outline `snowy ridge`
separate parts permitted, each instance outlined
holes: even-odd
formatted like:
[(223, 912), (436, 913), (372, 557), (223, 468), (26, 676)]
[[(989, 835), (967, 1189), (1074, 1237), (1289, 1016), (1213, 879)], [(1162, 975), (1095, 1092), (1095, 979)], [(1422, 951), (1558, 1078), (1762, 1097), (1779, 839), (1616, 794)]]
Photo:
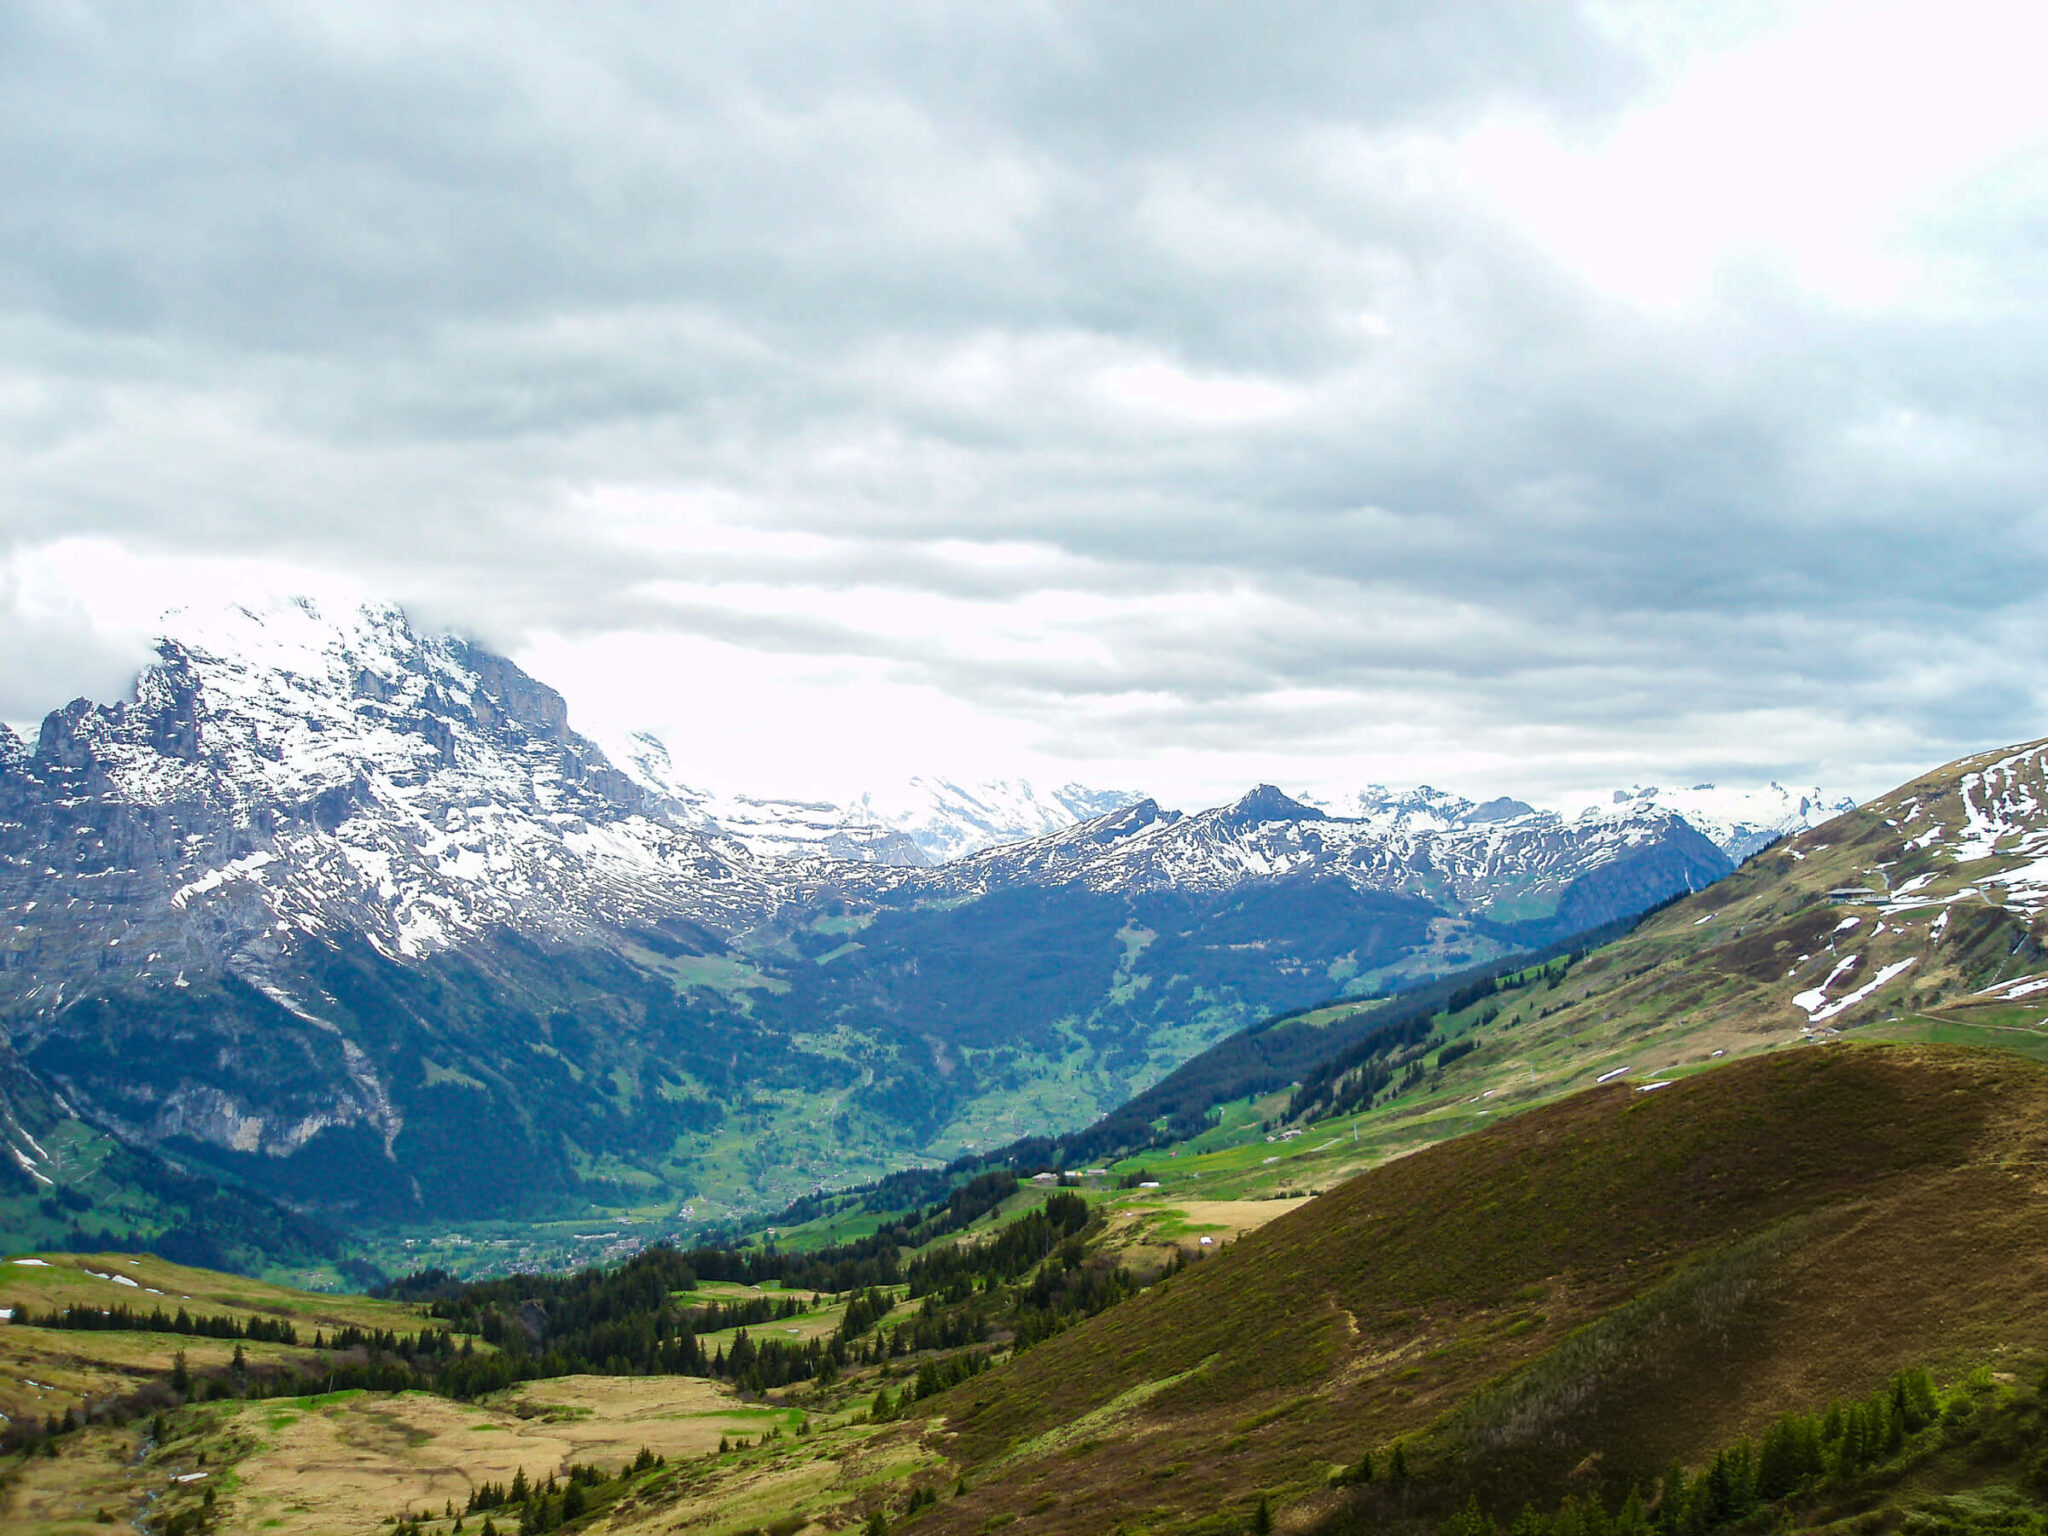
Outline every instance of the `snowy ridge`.
[(1468, 825), (1504, 820), (1531, 813), (1534, 807), (1506, 796), (1483, 803), (1426, 785), (1403, 791), (1381, 785), (1372, 785), (1325, 807), (1337, 816), (1360, 820), (1389, 833), (1416, 834), (1428, 831), (1441, 832)]
[(945, 863), (992, 846), (1039, 837), (1137, 801), (1136, 793), (1094, 790), (1072, 783), (1046, 794), (1022, 779), (965, 786), (937, 777), (916, 776), (893, 788), (865, 790), (843, 801), (781, 799), (710, 790), (690, 783), (678, 772), (667, 744), (653, 733), (637, 732), (606, 744), (614, 761), (640, 785), (663, 799), (686, 824), (728, 835), (762, 858), (775, 861), (824, 855), (849, 862), (911, 867)]
[(35, 748), (0, 775), (0, 905), (13, 919), (8, 961), (29, 980), (15, 999), (40, 1015), (60, 1005), (67, 987), (114, 972), (174, 985), (221, 966), (263, 980), (305, 934), (357, 933), (391, 956), (416, 956), (499, 926), (566, 938), (681, 915), (727, 928), (749, 921), (781, 892), (743, 847), (710, 831), (678, 824), (569, 726), (561, 697), (500, 658), (455, 639), (418, 637), (395, 608), (329, 617), (303, 601), (219, 614), (172, 616), (158, 663), (139, 677), (134, 702), (101, 707), (81, 700), (47, 718)]
[(965, 786), (943, 779), (918, 776), (891, 790), (863, 792), (848, 807), (855, 816), (902, 832), (934, 863), (945, 863), (995, 846), (1040, 837), (1138, 802), (1143, 796), (1123, 791), (1097, 791), (1072, 782), (1052, 792), (1041, 792), (1025, 780), (1005, 780)]
[(1856, 802), (1848, 797), (1829, 796), (1817, 788), (1801, 791), (1789, 790), (1773, 781), (1760, 789), (1721, 788), (1709, 782), (1678, 790), (1639, 786), (1613, 792), (1613, 804), (1654, 805), (1677, 812), (1738, 864), (1782, 838), (1800, 833), (1855, 808)]
[(1246, 881), (1307, 873), (1335, 876), (1363, 889), (1409, 894), (1455, 910), (1517, 918), (1549, 916), (1574, 882), (1638, 853), (1675, 858), (1682, 882), (1697, 888), (1726, 872), (1730, 861), (1675, 813), (1655, 806), (1589, 810), (1574, 819), (1526, 808), (1498, 819), (1470, 820), (1446, 812), (1454, 797), (1356, 817), (1337, 816), (1263, 785), (1231, 804), (1187, 817), (1146, 800), (1036, 840), (992, 849), (916, 879), (963, 894), (1019, 883), (1080, 883), (1097, 890), (1220, 889)]
[(703, 832), (730, 837), (760, 859), (778, 861), (824, 856), (849, 862), (918, 867), (930, 862), (922, 849), (899, 829), (831, 802), (768, 798), (710, 791), (691, 785), (677, 772), (666, 744), (650, 733), (635, 732), (612, 745), (612, 756), (630, 778), (654, 795), (675, 820)]
[[(1710, 783), (1679, 789), (1637, 786), (1613, 791), (1603, 803), (1579, 814), (1596, 818), (1649, 819), (1657, 812), (1676, 813), (1737, 864), (1782, 838), (1794, 835), (1855, 807), (1852, 798), (1826, 795), (1822, 790), (1791, 791), (1773, 781), (1759, 789), (1722, 788)], [(1543, 814), (1523, 801), (1504, 796), (1482, 803), (1425, 785), (1406, 790), (1374, 785), (1333, 802), (1314, 802), (1336, 816), (1359, 820), (1393, 835), (1412, 836), (1427, 832), (1446, 833)]]

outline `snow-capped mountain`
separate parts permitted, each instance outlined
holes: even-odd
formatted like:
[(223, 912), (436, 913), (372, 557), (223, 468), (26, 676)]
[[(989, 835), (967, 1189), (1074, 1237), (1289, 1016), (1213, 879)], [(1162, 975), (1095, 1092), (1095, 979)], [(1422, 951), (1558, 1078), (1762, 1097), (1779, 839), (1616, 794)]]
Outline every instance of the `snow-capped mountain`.
[(1431, 830), (1444, 831), (1466, 825), (1503, 820), (1532, 812), (1533, 806), (1506, 796), (1482, 803), (1426, 785), (1404, 790), (1369, 784), (1365, 789), (1331, 802), (1310, 801), (1338, 817), (1358, 820), (1388, 832), (1406, 834)]
[(905, 833), (933, 862), (943, 864), (990, 847), (1042, 836), (1138, 802), (1143, 796), (1125, 791), (1101, 791), (1072, 782), (1046, 793), (1024, 780), (1001, 780), (965, 786), (941, 778), (917, 776), (892, 789), (863, 792), (850, 803), (852, 813)]
[(416, 956), (502, 926), (540, 935), (585, 936), (679, 916), (729, 929), (745, 924), (777, 890), (744, 848), (711, 832), (677, 824), (569, 725), (562, 697), (501, 658), (452, 638), (421, 638), (393, 608), (328, 615), (302, 602), (170, 616), (157, 663), (140, 675), (132, 703), (76, 702), (46, 718), (35, 746), (0, 759), (0, 905), (15, 932), (4, 948), (14, 989), (0, 1002), (41, 1015), (61, 1005), (66, 989), (116, 972), (175, 986), (224, 967), (283, 996), (291, 991), (279, 958), (308, 934), (355, 933), (391, 956)]
[[(1637, 786), (1614, 791), (1591, 814), (1597, 819), (1628, 818), (1655, 810), (1675, 812), (1737, 864), (1778, 840), (1805, 830), (1855, 807), (1853, 798), (1829, 795), (1817, 788), (1801, 791), (1788, 790), (1774, 781), (1757, 789), (1723, 788), (1709, 782), (1681, 789)], [(1333, 801), (1309, 800), (1337, 817), (1358, 820), (1387, 833), (1404, 836), (1514, 821), (1538, 812), (1527, 803), (1505, 795), (1482, 803), (1425, 785), (1406, 790), (1373, 785)]]
[(831, 802), (758, 797), (739, 793), (718, 793), (692, 785), (678, 771), (665, 744), (652, 733), (637, 732), (612, 745), (612, 754), (627, 775), (657, 798), (657, 802), (681, 823), (709, 834), (727, 836), (761, 859), (777, 862), (821, 856), (849, 862), (921, 867), (930, 862), (923, 850), (901, 830)]
[(842, 861), (910, 867), (945, 863), (992, 846), (1041, 836), (1135, 802), (1142, 797), (1128, 792), (1094, 790), (1072, 782), (1049, 794), (1020, 779), (964, 786), (939, 777), (915, 776), (892, 788), (864, 790), (842, 801), (769, 798), (696, 786), (679, 771), (666, 744), (654, 733), (636, 732), (608, 744), (613, 759), (638, 783), (661, 798), (688, 824), (730, 836), (764, 859), (778, 861), (824, 855)]
[(1359, 889), (1413, 895), (1452, 911), (1520, 920), (1549, 917), (1575, 885), (1624, 865), (1656, 870), (1670, 890), (1703, 887), (1733, 867), (1724, 854), (1676, 813), (1647, 802), (1567, 818), (1512, 802), (1481, 807), (1434, 791), (1364, 800), (1365, 815), (1341, 817), (1262, 785), (1229, 805), (1186, 816), (1147, 800), (1028, 842), (993, 848), (919, 880), (979, 892), (1017, 883), (1075, 883), (1098, 891), (1219, 890), (1249, 881), (1307, 874), (1337, 877)]
[(1413, 894), (1455, 911), (1518, 917), (1549, 913), (1575, 881), (1657, 847), (1679, 886), (1704, 883), (1722, 870), (1684, 835), (1696, 830), (1733, 860), (1836, 809), (1815, 792), (1633, 789), (1571, 820), (1505, 798), (1481, 804), (1438, 790), (1369, 788), (1328, 811), (1262, 787), (1232, 804), (1185, 817), (1148, 801), (1071, 784), (1049, 794), (1017, 781), (967, 787), (930, 777), (837, 804), (709, 793), (691, 786), (655, 737), (631, 737), (614, 760), (570, 728), (562, 697), (509, 662), (460, 639), (417, 635), (394, 607), (330, 614), (298, 601), (169, 616), (158, 663), (140, 676), (132, 703), (76, 702), (46, 719), (33, 745), (0, 730), (0, 903), (15, 931), (1, 952), (17, 985), (0, 1009), (43, 1016), (80, 985), (116, 974), (175, 986), (224, 968), (303, 1007), (282, 957), (308, 934), (353, 933), (396, 958), (445, 949), (497, 929), (610, 943), (622, 928), (685, 920), (731, 937), (825, 886), (983, 892), (1005, 886), (1076, 883), (1095, 890), (1209, 889), (1306, 872), (1337, 875), (1359, 888)]
[(1759, 789), (1723, 788), (1709, 782), (1680, 789), (1638, 786), (1612, 792), (1612, 805), (1657, 806), (1677, 813), (1716, 844), (1737, 864), (1778, 840), (1807, 830), (1857, 806), (1852, 798), (1828, 795), (1818, 788), (1792, 791), (1773, 781)]
[[(1507, 799), (1480, 805), (1437, 790), (1373, 791), (1321, 808), (1266, 787), (1190, 816), (1117, 793), (925, 779), (824, 804), (706, 792), (650, 737), (604, 750), (572, 729), (562, 696), (502, 657), (459, 639), (416, 632), (396, 608), (340, 612), (283, 602), (174, 617), (130, 701), (68, 704), (27, 739), (0, 730), (0, 1062), (108, 1132), (324, 1210), (497, 1216), (547, 1202), (644, 1203), (646, 1191), (718, 1190), (726, 1207), (773, 1205), (820, 1183), (1084, 1122), (1263, 1013), (1414, 981), (1632, 914), (1727, 871), (1730, 862), (1658, 793), (1566, 818)], [(749, 1137), (719, 1137), (743, 1113)]]

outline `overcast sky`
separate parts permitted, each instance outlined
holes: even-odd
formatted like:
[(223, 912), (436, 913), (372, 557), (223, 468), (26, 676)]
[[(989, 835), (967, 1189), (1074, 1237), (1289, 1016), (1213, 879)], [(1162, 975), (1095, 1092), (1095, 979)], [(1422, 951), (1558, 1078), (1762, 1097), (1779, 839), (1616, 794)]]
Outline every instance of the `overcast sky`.
[(123, 6), (0, 1), (0, 719), (119, 692), (163, 606), (261, 590), (377, 595), (502, 647), (567, 694), (579, 725), (661, 729), (684, 772), (713, 784), (832, 792), (917, 771), (1130, 786), (1196, 805), (1267, 779), (1299, 790), (1413, 781), (1545, 800), (1611, 784), (1779, 779), (1866, 794), (1963, 751), (2048, 733), (2048, 94), (2039, 83), (2048, 17), (2037, 5), (1767, 6), (992, 4)]

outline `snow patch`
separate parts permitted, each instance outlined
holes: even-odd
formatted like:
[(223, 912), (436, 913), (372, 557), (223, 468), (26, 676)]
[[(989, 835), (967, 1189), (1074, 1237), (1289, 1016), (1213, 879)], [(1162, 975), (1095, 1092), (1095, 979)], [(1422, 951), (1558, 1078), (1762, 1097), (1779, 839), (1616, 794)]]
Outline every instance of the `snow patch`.
[(1808, 1012), (1810, 1022), (1821, 1022), (1836, 1016), (1867, 999), (1882, 987), (1916, 963), (1918, 957), (1910, 957), (1882, 968), (1872, 979), (1852, 992), (1833, 1002), (1826, 1002), (1824, 994), (1803, 993), (1793, 1001)]

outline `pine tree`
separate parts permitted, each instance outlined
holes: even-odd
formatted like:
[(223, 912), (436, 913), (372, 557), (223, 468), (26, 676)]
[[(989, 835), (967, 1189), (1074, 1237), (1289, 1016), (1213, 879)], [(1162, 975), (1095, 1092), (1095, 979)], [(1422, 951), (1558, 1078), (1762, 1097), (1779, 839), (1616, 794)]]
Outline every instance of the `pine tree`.
[(1254, 1510), (1250, 1528), (1254, 1536), (1269, 1536), (1272, 1529), (1272, 1518), (1268, 1496), (1262, 1492), (1259, 1496)]
[(190, 1393), (192, 1382), (185, 1353), (181, 1350), (175, 1353), (171, 1381), (173, 1391), (182, 1396)]
[(1894, 1390), (1902, 1409), (1906, 1430), (1910, 1433), (1926, 1426), (1938, 1416), (1939, 1406), (1931, 1375), (1922, 1367), (1901, 1372), (1895, 1380)]
[(1662, 1479), (1656, 1513), (1656, 1524), (1661, 1531), (1674, 1534), (1683, 1528), (1689, 1504), (1687, 1481), (1683, 1468), (1674, 1462)]
[(1498, 1528), (1492, 1520), (1482, 1512), (1475, 1494), (1469, 1498), (1464, 1509), (1447, 1521), (1441, 1529), (1440, 1536), (1498, 1536)]

